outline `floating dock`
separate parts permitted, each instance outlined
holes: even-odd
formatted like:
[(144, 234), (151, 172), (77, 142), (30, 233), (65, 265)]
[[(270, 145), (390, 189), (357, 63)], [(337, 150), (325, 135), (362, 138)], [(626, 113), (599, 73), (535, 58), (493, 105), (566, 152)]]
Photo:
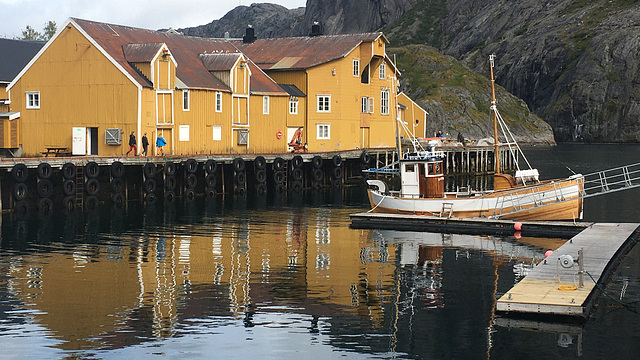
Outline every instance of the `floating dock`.
[[(543, 261), (538, 264), (530, 273), (497, 301), (496, 311), (507, 312), (586, 317), (591, 305), (621, 257), (635, 244), (640, 233), (638, 223), (595, 223), (572, 238)], [(583, 286), (579, 286), (581, 274), (583, 279)], [(579, 271), (581, 262), (583, 271)], [(582, 259), (579, 258), (581, 252)]]
[[(421, 215), (394, 214), (366, 212), (364, 213), (350, 214), (351, 227), (362, 229), (385, 229), (419, 231), (437, 232), (444, 231), (461, 234), (495, 234), (512, 235), (516, 232), (515, 227), (516, 221), (509, 220), (482, 218), (455, 218)], [(593, 222), (545, 221), (522, 221), (520, 233), (523, 236), (554, 237), (569, 238), (592, 226)]]

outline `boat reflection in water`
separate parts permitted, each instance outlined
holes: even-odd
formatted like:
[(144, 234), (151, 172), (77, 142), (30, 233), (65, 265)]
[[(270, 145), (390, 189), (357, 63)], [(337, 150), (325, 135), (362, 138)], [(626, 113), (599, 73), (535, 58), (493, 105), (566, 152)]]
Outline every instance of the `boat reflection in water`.
[[(0, 343), (5, 354), (36, 358), (85, 357), (168, 357), (289, 358), (311, 355), (315, 358), (346, 356), (350, 358), (393, 357), (397, 358), (478, 357), (489, 351), (499, 356), (512, 342), (529, 343), (530, 333), (506, 333), (493, 326), (495, 295), (506, 291), (517, 281), (514, 266), (539, 262), (546, 250), (559, 246), (563, 240), (519, 239), (488, 236), (457, 235), (350, 229), (348, 214), (362, 209), (303, 206), (256, 207), (236, 203), (231, 207), (220, 204), (199, 204), (106, 210), (84, 216), (56, 214), (48, 218), (36, 216), (3, 220), (0, 262)], [(550, 340), (543, 337), (531, 342), (536, 347), (548, 347)], [(636, 291), (632, 281), (629, 292)]]

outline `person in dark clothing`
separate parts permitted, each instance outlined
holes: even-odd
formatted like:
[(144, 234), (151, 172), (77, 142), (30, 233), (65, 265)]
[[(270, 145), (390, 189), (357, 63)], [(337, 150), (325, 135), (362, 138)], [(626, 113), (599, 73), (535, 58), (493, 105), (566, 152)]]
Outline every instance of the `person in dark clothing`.
[(138, 155), (137, 154), (137, 144), (135, 136), (133, 130), (130, 135), (129, 144), (130, 147), (126, 154), (127, 156), (133, 149), (134, 156)]
[(146, 158), (148, 155), (148, 153), (147, 152), (149, 143), (147, 137), (146, 133), (144, 133), (142, 138), (141, 141), (143, 147), (142, 156), (143, 154)]
[(457, 138), (458, 142), (462, 143), (464, 146), (465, 142), (464, 137), (459, 131)]

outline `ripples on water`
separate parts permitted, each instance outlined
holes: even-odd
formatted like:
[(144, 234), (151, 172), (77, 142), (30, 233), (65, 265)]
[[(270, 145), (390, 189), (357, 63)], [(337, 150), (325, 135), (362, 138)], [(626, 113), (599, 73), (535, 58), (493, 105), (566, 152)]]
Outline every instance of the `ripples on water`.
[[(255, 358), (264, 359), (403, 358), (412, 359), (487, 358), (636, 358), (640, 351), (640, 320), (639, 247), (623, 259), (586, 323), (519, 321), (494, 315), (495, 297), (503, 294), (543, 257), (544, 251), (560, 246), (564, 240), (446, 234), (350, 229), (348, 214), (367, 209), (361, 191), (350, 189), (354, 193), (268, 199), (199, 199), (193, 203), (158, 204), (147, 208), (132, 203), (126, 210), (107, 207), (79, 216), (58, 213), (48, 217), (3, 215), (0, 265), (0, 358), (18, 359), (93, 358)], [(621, 221), (638, 221), (627, 196), (616, 204)], [(601, 211), (612, 217), (613, 208), (605, 202)]]

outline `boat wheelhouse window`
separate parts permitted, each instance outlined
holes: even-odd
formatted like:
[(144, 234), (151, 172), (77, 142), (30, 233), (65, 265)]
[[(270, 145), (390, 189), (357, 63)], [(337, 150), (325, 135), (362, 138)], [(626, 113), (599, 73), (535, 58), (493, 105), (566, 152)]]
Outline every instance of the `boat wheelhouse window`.
[(441, 172), (441, 170), (440, 163), (435, 163), (435, 172), (436, 174), (440, 174)]
[(416, 171), (414, 169), (414, 164), (406, 164), (405, 167), (405, 172), (412, 172)]
[(429, 163), (428, 166), (428, 174), (433, 174), (434, 172), (433, 163)]

